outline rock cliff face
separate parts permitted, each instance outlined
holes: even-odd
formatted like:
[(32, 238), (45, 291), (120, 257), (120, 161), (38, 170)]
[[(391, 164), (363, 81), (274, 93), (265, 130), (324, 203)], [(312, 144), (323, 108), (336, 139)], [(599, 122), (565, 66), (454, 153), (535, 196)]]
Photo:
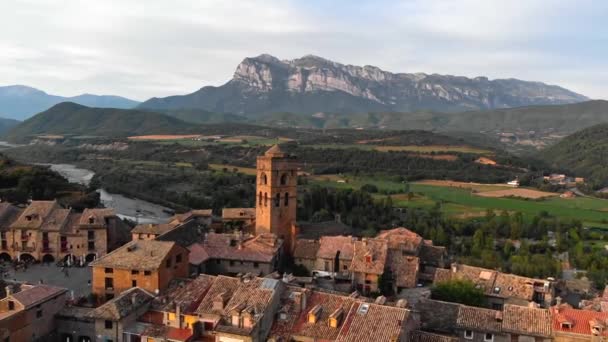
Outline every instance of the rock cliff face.
[(293, 60), (281, 60), (269, 55), (262, 55), (257, 57), (244, 59), (237, 67), (232, 80), (220, 87), (205, 87), (194, 93), (188, 95), (148, 100), (140, 107), (152, 109), (192, 108), (241, 114), (284, 111), (301, 113), (324, 112), (403, 111), (423, 110), (456, 111), (504, 108), (532, 105), (561, 104), (580, 102), (588, 98), (563, 88), (538, 82), (529, 82), (512, 79), (489, 80), (485, 77), (469, 78), (455, 76), (417, 73), (413, 74), (387, 72), (373, 66), (359, 66), (345, 65), (314, 56), (307, 56)]

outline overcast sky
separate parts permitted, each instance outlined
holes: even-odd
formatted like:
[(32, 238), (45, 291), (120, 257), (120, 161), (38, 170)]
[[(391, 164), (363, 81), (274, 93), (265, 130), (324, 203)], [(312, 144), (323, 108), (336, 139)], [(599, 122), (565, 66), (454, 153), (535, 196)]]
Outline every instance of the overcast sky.
[(112, 94), (143, 100), (147, 98), (189, 93), (207, 85), (220, 85), (230, 79), (238, 63), (245, 57), (268, 53), (283, 59), (293, 59), (309, 53), (347, 64), (374, 65), (392, 72), (419, 72), (531, 80), (560, 85), (593, 98), (608, 98), (608, 1), (575, 0), (482, 0), (342, 1), (304, 0), (300, 1), (190, 0), (0, 0), (0, 85), (21, 84), (32, 86), (56, 95), (73, 96), (81, 93)]

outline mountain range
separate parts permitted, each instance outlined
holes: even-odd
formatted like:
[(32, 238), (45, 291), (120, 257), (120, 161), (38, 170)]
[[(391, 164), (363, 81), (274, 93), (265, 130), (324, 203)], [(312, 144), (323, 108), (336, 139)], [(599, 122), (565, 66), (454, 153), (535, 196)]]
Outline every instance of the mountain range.
[(58, 103), (65, 102), (72, 102), (87, 106), (105, 108), (119, 108), (123, 109), (134, 108), (140, 103), (123, 97), (116, 96), (84, 94), (72, 97), (65, 97), (47, 94), (46, 92), (31, 87), (20, 85), (0, 86), (0, 116), (6, 118), (21, 120), (25, 120), (33, 115), (46, 110)]
[(485, 77), (470, 78), (458, 76), (417, 73), (392, 73), (373, 66), (362, 66), (345, 65), (312, 55), (292, 60), (281, 60), (268, 54), (250, 58), (245, 58), (237, 67), (231, 80), (219, 87), (208, 86), (188, 95), (153, 98), (141, 104), (138, 108), (161, 111), (183, 109), (198, 109), (206, 111), (244, 115), (281, 112), (302, 113), (315, 113), (410, 112), (420, 110), (452, 112), (506, 108), (535, 105), (552, 105), (574, 103), (588, 100), (586, 97), (555, 85), (511, 79), (500, 79), (490, 80)]

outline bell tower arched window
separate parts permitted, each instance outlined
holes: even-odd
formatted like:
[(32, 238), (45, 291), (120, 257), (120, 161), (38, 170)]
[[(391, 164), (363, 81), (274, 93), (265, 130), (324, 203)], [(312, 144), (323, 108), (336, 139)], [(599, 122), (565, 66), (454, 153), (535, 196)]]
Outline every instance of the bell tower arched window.
[(267, 185), (267, 177), (265, 173), (262, 173), (261, 176), (261, 184), (266, 185)]
[(286, 173), (282, 174), (282, 175), (280, 179), (280, 185), (286, 185), (287, 183), (287, 177), (288, 177)]
[(258, 204), (261, 205), (262, 205), (263, 197), (262, 193), (260, 190), (258, 197)]
[(284, 206), (288, 206), (289, 204), (289, 193), (286, 192), (284, 195)]
[(280, 205), (281, 197), (280, 193), (277, 193), (275, 196), (275, 207), (279, 207)]

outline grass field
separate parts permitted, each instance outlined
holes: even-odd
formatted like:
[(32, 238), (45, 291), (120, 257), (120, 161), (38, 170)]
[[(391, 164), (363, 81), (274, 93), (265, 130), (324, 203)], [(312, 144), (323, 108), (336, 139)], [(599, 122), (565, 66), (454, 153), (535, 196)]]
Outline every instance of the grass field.
[[(471, 191), (472, 188), (488, 191), (500, 189), (500, 185), (487, 185), (462, 183), (463, 187), (430, 185), (424, 182), (409, 184), (410, 191), (414, 193), (412, 200), (408, 200), (408, 196), (402, 193), (391, 196), (396, 206), (407, 207), (431, 207), (437, 202), (441, 202), (442, 210), (446, 215), (463, 218), (481, 216), (485, 215), (487, 209), (512, 212), (522, 212), (525, 218), (529, 219), (540, 212), (545, 211), (554, 216), (570, 219), (578, 219), (590, 225), (603, 227), (608, 219), (608, 212), (604, 211), (608, 206), (608, 200), (579, 197), (571, 199), (563, 199), (556, 196), (540, 200), (530, 200), (509, 197), (499, 198), (479, 196)], [(359, 188), (365, 184), (372, 184), (378, 187), (380, 192), (388, 190), (401, 192), (406, 185), (399, 182), (392, 181), (384, 177), (369, 177), (339, 176), (340, 179), (346, 179), (346, 183), (338, 183), (336, 176), (312, 176), (309, 181), (324, 186), (338, 188)], [(380, 198), (385, 195), (377, 194), (376, 197)]]
[(457, 146), (435, 145), (421, 146), (417, 145), (397, 146), (362, 144), (316, 144), (312, 145), (307, 145), (307, 147), (326, 149), (349, 149), (374, 150), (384, 152), (394, 151), (399, 152), (410, 152), (427, 154), (430, 153), (458, 153), (481, 154), (492, 154), (492, 152), (488, 150), (467, 146)]
[(177, 136), (172, 140), (168, 135), (166, 139), (152, 139), (141, 137), (131, 137), (130, 140), (138, 140), (157, 141), (158, 144), (172, 144), (176, 143), (184, 146), (191, 147), (205, 146), (217, 144), (226, 144), (246, 146), (270, 146), (275, 144), (288, 142), (293, 140), (283, 137), (275, 138), (269, 138), (257, 136), (231, 136), (225, 137), (215, 140), (207, 140), (205, 136), (202, 136), (200, 140), (189, 138), (181, 138)]

